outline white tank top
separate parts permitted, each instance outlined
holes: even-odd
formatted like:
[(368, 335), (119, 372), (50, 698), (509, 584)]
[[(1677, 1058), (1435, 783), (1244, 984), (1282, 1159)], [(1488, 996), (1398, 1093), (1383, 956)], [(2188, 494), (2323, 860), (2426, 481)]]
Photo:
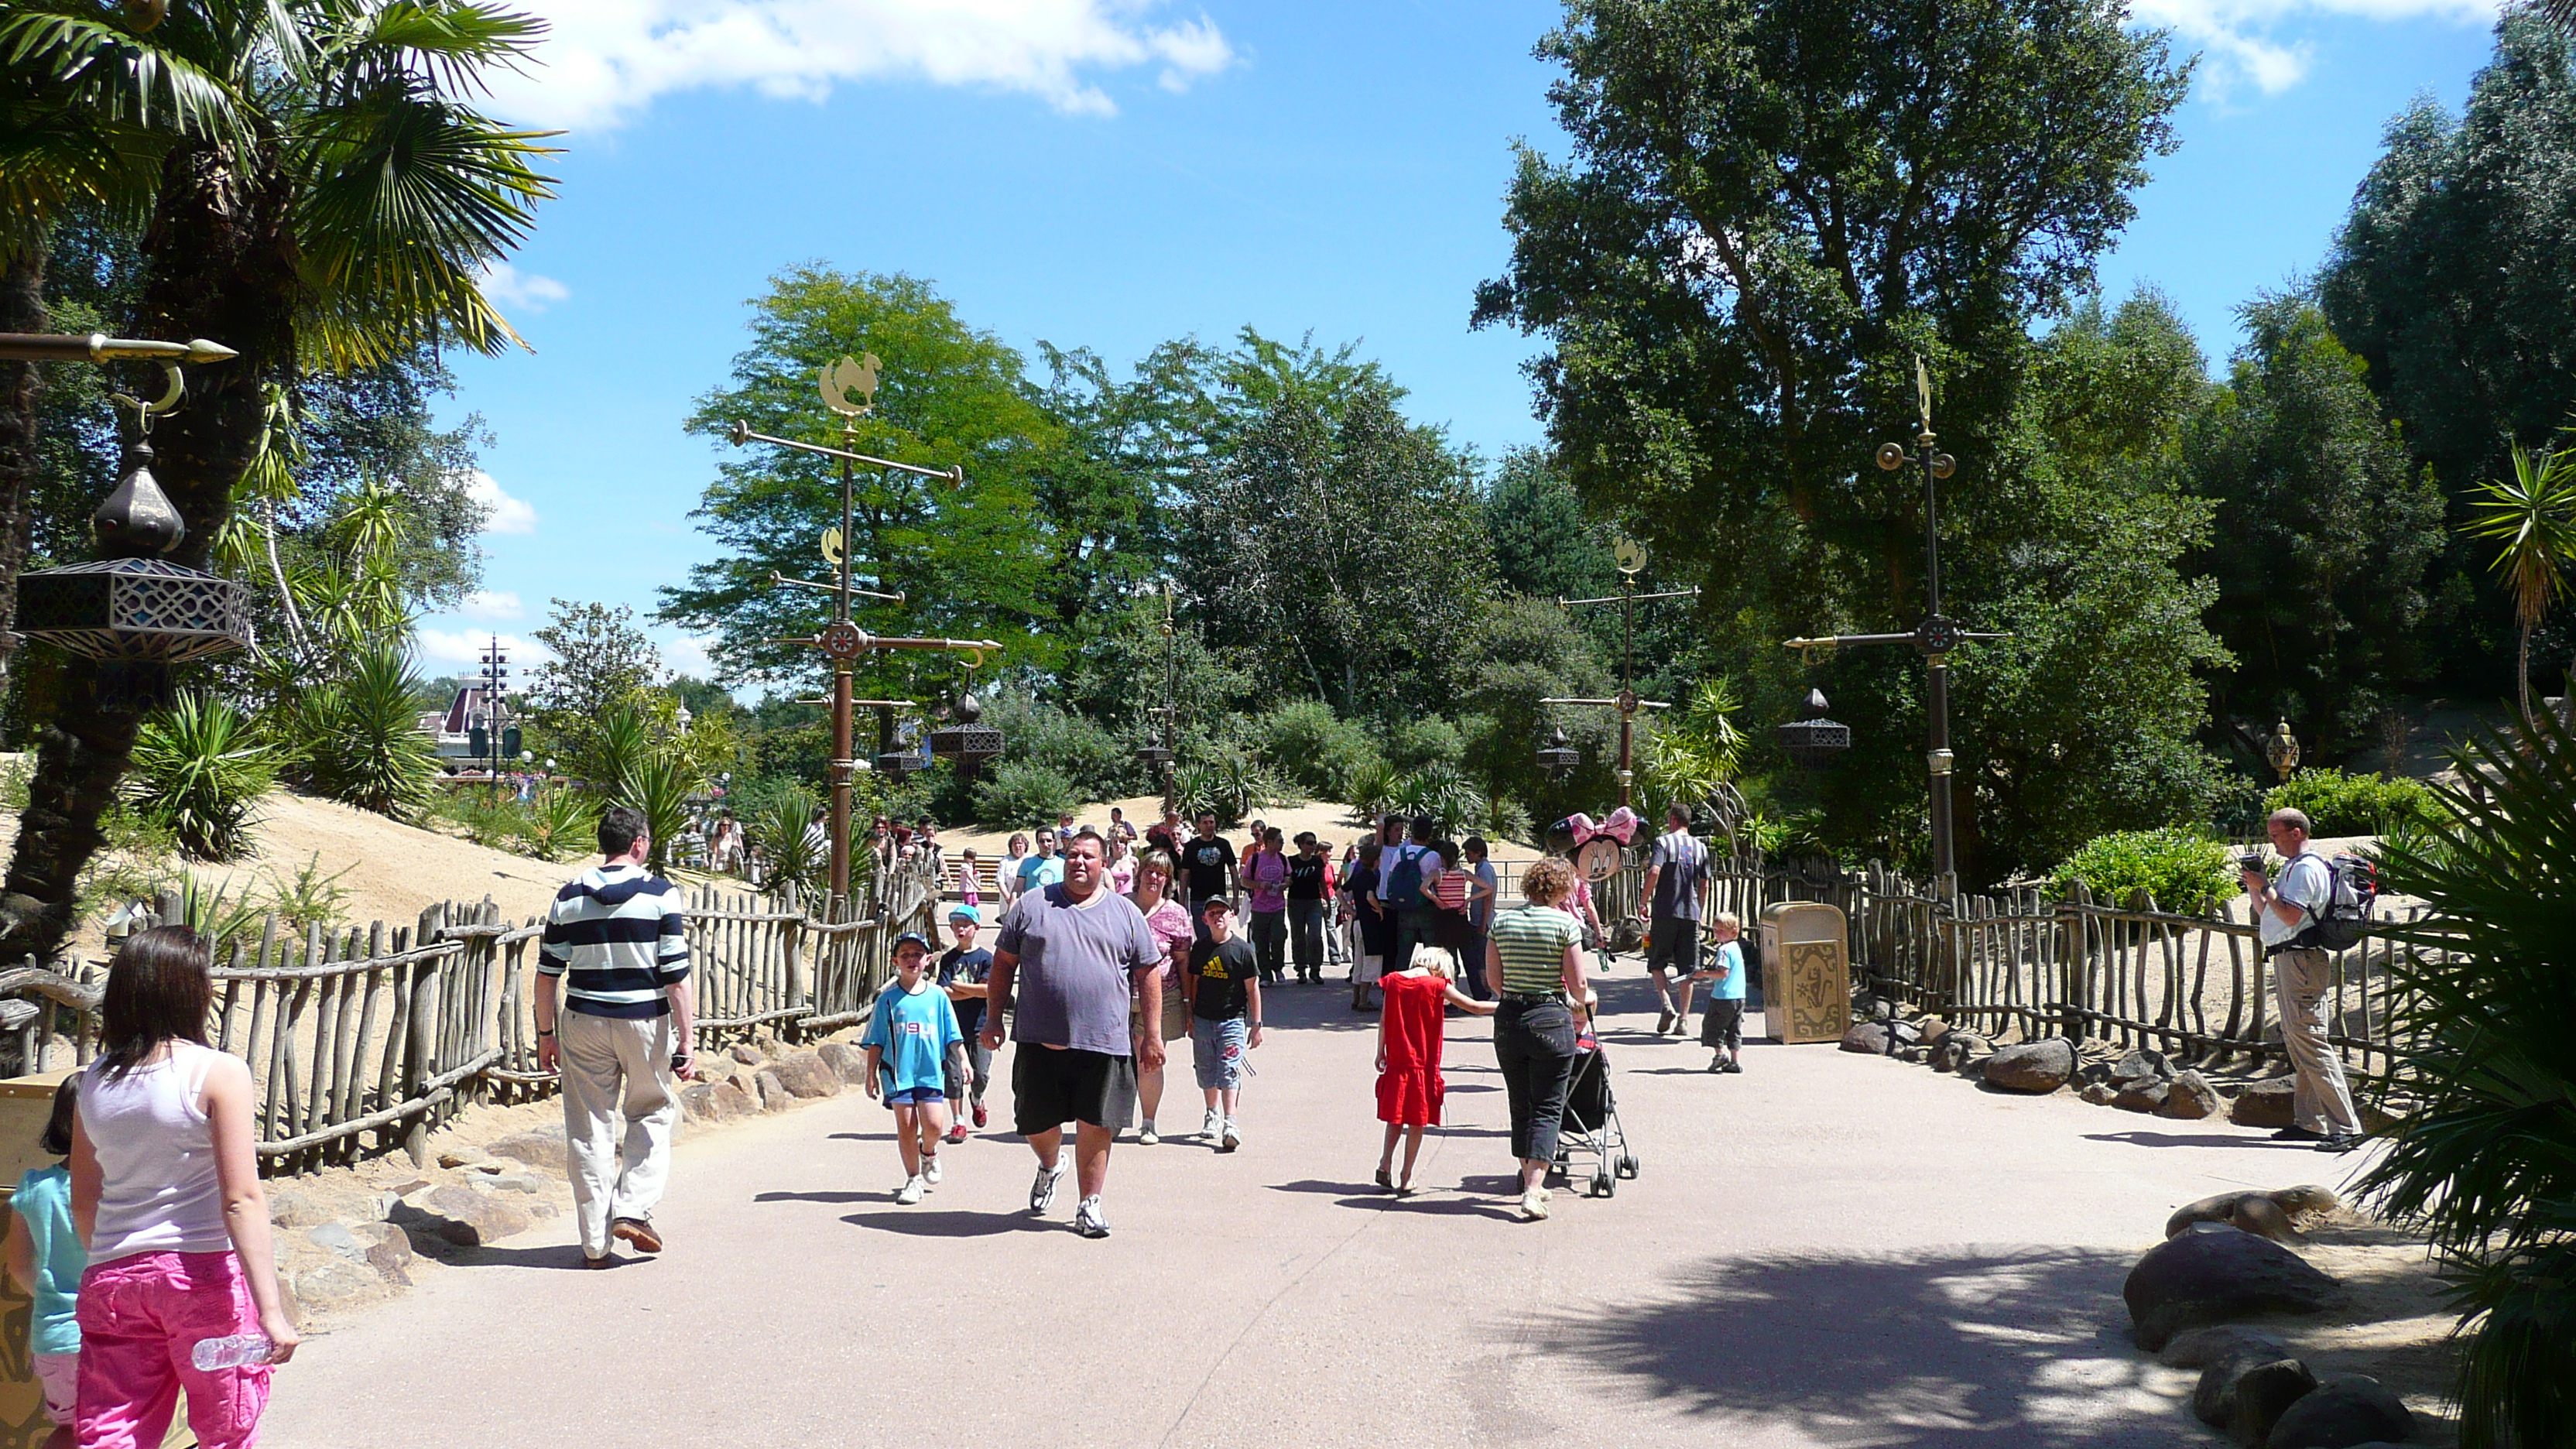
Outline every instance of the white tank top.
[(197, 1043), (173, 1040), (166, 1059), (133, 1070), (111, 1083), (96, 1064), (84, 1074), (77, 1109), (104, 1177), (89, 1259), (93, 1263), (149, 1252), (209, 1252), (230, 1250), (208, 1119), (200, 1107), (204, 1086), (218, 1052)]

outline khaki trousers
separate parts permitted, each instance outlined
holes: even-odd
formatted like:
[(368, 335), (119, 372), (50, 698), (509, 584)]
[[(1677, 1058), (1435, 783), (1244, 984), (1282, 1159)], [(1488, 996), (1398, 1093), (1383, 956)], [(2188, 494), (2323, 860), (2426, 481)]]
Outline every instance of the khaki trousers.
[(2362, 1129), (2350, 1096), (2346, 1075), (2338, 1052), (2327, 1040), (2327, 1027), (2321, 1005), (2331, 981), (2330, 959), (2323, 949), (2293, 949), (2279, 952), (2271, 958), (2275, 979), (2276, 1006), (2295, 1077), (2294, 1123), (2302, 1128), (2335, 1134), (2359, 1134)]
[(649, 1218), (667, 1184), (672, 1130), (680, 1111), (670, 1063), (677, 1044), (671, 1015), (637, 1019), (610, 1018), (568, 1010), (558, 1016), (559, 1061), (575, 1210), (584, 1254), (595, 1259), (611, 1251), (610, 1223), (616, 1218)]

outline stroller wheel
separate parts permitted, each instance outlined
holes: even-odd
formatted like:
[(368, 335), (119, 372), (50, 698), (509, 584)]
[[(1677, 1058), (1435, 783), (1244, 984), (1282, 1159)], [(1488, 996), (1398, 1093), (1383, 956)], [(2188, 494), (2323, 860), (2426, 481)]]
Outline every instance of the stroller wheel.
[(1617, 1160), (1616, 1169), (1616, 1177), (1634, 1180), (1640, 1171), (1639, 1161), (1634, 1155), (1623, 1155)]
[(1597, 1197), (1607, 1198), (1615, 1195), (1616, 1180), (1610, 1171), (1605, 1169), (1597, 1172), (1591, 1181), (1589, 1195)]

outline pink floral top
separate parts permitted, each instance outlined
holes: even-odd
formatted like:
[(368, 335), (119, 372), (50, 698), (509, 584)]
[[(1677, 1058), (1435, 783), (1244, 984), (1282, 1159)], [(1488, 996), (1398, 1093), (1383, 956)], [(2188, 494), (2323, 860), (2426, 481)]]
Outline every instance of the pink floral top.
[[(1187, 948), (1194, 934), (1187, 910), (1176, 901), (1167, 897), (1145, 916), (1148, 927), (1164, 947), (1167, 960), (1177, 966), (1186, 961)], [(1166, 975), (1167, 986), (1177, 981), (1176, 975)]]

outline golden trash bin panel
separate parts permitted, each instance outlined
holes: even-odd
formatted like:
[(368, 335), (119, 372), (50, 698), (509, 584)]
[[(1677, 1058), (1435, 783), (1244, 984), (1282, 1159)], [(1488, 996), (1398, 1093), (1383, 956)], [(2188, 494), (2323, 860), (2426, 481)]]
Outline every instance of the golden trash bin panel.
[(1850, 981), (1847, 927), (1844, 912), (1829, 903), (1776, 902), (1761, 914), (1762, 980), (1767, 1038), (1778, 1043), (1839, 1042), (1849, 1025)]

